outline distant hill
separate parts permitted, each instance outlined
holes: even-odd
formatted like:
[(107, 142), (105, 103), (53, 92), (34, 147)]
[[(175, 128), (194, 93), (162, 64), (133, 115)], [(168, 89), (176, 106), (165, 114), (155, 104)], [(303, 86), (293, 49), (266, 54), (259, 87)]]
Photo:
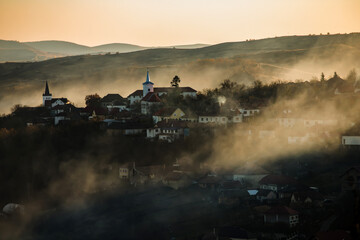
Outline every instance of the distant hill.
[[(354, 68), (360, 70), (360, 33), (352, 34), (322, 35), (312, 36), (289, 36), (249, 41), (224, 43), (192, 49), (183, 49), (176, 47), (146, 49), (124, 53), (110, 54), (70, 56), (52, 59), (40, 62), (24, 63), (6, 63), (0, 64), (0, 113), (18, 103), (33, 105), (38, 103), (45, 79), (49, 81), (53, 96), (66, 97), (78, 104), (83, 104), (85, 95), (96, 92), (101, 95), (109, 93), (119, 93), (124, 97), (140, 87), (144, 80), (146, 68), (150, 68), (152, 81), (158, 86), (168, 86), (173, 76), (178, 75), (181, 79), (180, 86), (191, 86), (198, 90), (217, 86), (219, 82), (227, 78), (245, 84), (250, 84), (256, 80), (267, 82), (278, 80), (310, 80), (324, 72), (327, 78), (336, 71), (341, 77), (345, 77), (349, 70)], [(22, 49), (39, 54), (48, 54), (50, 50), (44, 51), (36, 50), (31, 46), (16, 42), (3, 44), (9, 49), (11, 48), (5, 44), (16, 44), (10, 49), (16, 49), (15, 45)], [(123, 45), (115, 44), (103, 45), (105, 46), (93, 47), (98, 51), (120, 50)], [(69, 44), (73, 54), (89, 47)], [(139, 46), (126, 45), (134, 50)]]
[(25, 44), (41, 51), (53, 53), (58, 53), (66, 55), (78, 55), (87, 54), (91, 52), (89, 47), (82, 45), (76, 44), (71, 42), (61, 41), (40, 41), (36, 42), (24, 42), (24, 45)]
[(117, 53), (115, 52), (122, 53), (131, 52), (143, 50), (148, 48), (135, 45), (122, 43), (111, 43), (113, 44), (108, 44), (96, 46), (91, 48), (91, 49), (93, 53), (98, 52), (106, 52)]
[(26, 44), (18, 42), (19, 41), (12, 41), (0, 40), (0, 62), (13, 61), (11, 62), (33, 61), (39, 61), (57, 57), (65, 56), (64, 54), (52, 53), (45, 52), (32, 47)]
[(123, 43), (115, 43), (107, 44), (91, 47), (70, 42), (62, 41), (54, 41), (56, 40), (46, 41), (23, 42), (0, 40), (0, 62), (4, 62), (9, 61), (13, 62), (32, 61), (40, 61), (58, 57), (79, 55), (111, 53), (125, 53), (143, 50), (147, 49), (164, 48), (193, 49), (209, 46), (205, 44), (198, 44), (182, 45), (163, 47), (146, 47)]

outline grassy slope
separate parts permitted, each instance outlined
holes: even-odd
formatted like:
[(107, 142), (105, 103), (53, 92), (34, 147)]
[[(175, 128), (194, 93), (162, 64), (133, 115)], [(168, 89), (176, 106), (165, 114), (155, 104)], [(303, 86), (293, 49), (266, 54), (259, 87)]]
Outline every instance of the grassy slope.
[(0, 62), (11, 61), (15, 62), (24, 61), (38, 61), (45, 60), (51, 58), (63, 56), (64, 55), (58, 54), (53, 54), (42, 51), (34, 48), (26, 44), (15, 41), (10, 41), (0, 40)]
[[(345, 35), (305, 36), (294, 36), (266, 39), (246, 42), (226, 43), (195, 49), (175, 49), (171, 48), (159, 49), (150, 49), (134, 52), (109, 55), (89, 55), (58, 58), (40, 62), (28, 63), (12, 63), (0, 64), (0, 98), (6, 99), (0, 109), (2, 113), (5, 106), (9, 108), (20, 100), (16, 98), (11, 98), (9, 91), (12, 95), (25, 94), (28, 100), (33, 90), (37, 96), (42, 90), (43, 81), (49, 80), (53, 89), (59, 94), (64, 94), (64, 90), (77, 88), (81, 88), (83, 92), (78, 92), (79, 98), (83, 102), (83, 94), (94, 93), (105, 94), (110, 90), (125, 95), (138, 88), (143, 80), (146, 67), (151, 67), (151, 75), (157, 86), (167, 86), (173, 75), (179, 75), (182, 80), (182, 85), (190, 85), (199, 90), (208, 87), (213, 87), (226, 78), (245, 83), (258, 79), (268, 81), (288, 78), (281, 75), (291, 71), (295, 68), (299, 72), (307, 72), (303, 79), (308, 80), (315, 75), (319, 75), (323, 70), (326, 74), (345, 69), (360, 68), (360, 34), (349, 34)], [(77, 98), (67, 91), (69, 98), (76, 102)], [(30, 105), (34, 102), (24, 100), (20, 103)]]

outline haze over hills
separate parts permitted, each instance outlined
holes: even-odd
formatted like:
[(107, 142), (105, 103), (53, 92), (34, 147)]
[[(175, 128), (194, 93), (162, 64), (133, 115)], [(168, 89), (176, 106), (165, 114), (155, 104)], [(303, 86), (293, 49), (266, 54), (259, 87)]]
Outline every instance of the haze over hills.
[(209, 46), (206, 44), (195, 44), (160, 47), (146, 47), (123, 43), (115, 43), (107, 44), (91, 47), (70, 42), (62, 41), (45, 41), (27, 42), (23, 42), (0, 40), (0, 62), (4, 62), (8, 61), (13, 62), (40, 61), (58, 57), (78, 55), (111, 53), (124, 53), (138, 51), (153, 48), (170, 48), (191, 49)]
[[(125, 97), (133, 91), (139, 88), (144, 80), (146, 68), (150, 68), (151, 77), (157, 86), (168, 86), (173, 76), (179, 75), (181, 79), (180, 86), (191, 86), (198, 90), (215, 87), (223, 80), (228, 78), (239, 83), (250, 84), (256, 80), (267, 82), (279, 80), (283, 81), (300, 79), (309, 80), (324, 72), (327, 78), (336, 70), (343, 78), (352, 69), (360, 69), (360, 33), (349, 34), (298, 36), (290, 36), (248, 41), (224, 43), (195, 49), (165, 48), (155, 48), (126, 53), (72, 56), (57, 58), (39, 62), (19, 63), (0, 63), (0, 112), (7, 112), (14, 104), (39, 105), (45, 79), (50, 82), (50, 87), (55, 97), (67, 97), (80, 106), (84, 104), (84, 96), (96, 92), (101, 95), (109, 93), (119, 93)], [(111, 45), (103, 49), (111, 49)]]

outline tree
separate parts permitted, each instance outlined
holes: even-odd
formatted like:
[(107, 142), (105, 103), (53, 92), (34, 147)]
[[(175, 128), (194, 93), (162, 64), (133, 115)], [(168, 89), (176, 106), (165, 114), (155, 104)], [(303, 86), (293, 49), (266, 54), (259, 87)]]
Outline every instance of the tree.
[(325, 76), (323, 72), (321, 73), (321, 77), (320, 81), (323, 82), (325, 81)]
[(180, 79), (177, 75), (176, 75), (171, 82), (170, 82), (172, 87), (177, 87), (175, 88), (179, 87), (179, 84), (181, 80)]
[(100, 102), (101, 98), (96, 92), (95, 94), (87, 95), (85, 98), (86, 106), (91, 107), (98, 107), (100, 106)]
[(355, 69), (352, 69), (349, 73), (346, 79), (348, 81), (354, 83), (356, 81), (357, 77), (357, 73)]
[(227, 79), (223, 81), (220, 85), (221, 89), (224, 90), (231, 90), (235, 89), (238, 85), (236, 82), (232, 82), (231, 80)]

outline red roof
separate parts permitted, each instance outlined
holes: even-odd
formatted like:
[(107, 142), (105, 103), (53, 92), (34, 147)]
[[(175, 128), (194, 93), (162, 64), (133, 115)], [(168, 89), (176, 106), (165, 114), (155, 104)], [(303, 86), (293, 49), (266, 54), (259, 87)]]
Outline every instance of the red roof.
[(168, 108), (163, 108), (158, 111), (153, 115), (155, 116), (169, 116), (178, 108), (172, 107)]
[(157, 94), (153, 92), (150, 92), (142, 98), (141, 101), (152, 102), (161, 102), (161, 100), (157, 95)]
[(282, 215), (297, 215), (298, 213), (298, 212), (288, 207), (284, 206), (276, 206), (274, 207), (273, 207), (266, 212), (266, 214), (270, 214), (273, 215), (271, 214)]

